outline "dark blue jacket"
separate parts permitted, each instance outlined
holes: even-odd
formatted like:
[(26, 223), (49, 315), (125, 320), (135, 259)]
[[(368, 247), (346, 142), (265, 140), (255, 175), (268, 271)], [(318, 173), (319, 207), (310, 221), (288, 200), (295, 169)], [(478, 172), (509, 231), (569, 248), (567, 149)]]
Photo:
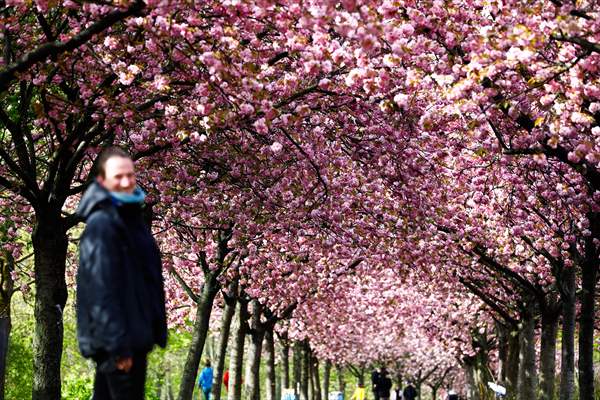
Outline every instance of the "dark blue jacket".
[(97, 359), (109, 356), (125, 357), (150, 351), (155, 344), (165, 347), (167, 334), (163, 278), (159, 249), (142, 217), (141, 206), (127, 204), (117, 206), (106, 189), (94, 182), (85, 193), (76, 213), (88, 223), (80, 239), (80, 263), (77, 275), (77, 333), (80, 350), (83, 356)]

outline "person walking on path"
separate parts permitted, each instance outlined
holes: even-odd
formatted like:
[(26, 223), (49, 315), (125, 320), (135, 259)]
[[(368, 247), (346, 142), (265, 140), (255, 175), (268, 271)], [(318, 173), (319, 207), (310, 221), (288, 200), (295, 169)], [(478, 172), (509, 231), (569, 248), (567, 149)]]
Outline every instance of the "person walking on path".
[(372, 391), (374, 396), (374, 400), (380, 400), (379, 397), (379, 391), (378, 387), (380, 379), (380, 373), (376, 368), (371, 374)]
[(417, 396), (418, 394), (414, 386), (409, 381), (409, 384), (405, 387), (403, 392), (404, 398), (406, 400), (414, 400)]
[(353, 394), (350, 399), (351, 400), (366, 400), (366, 390), (363, 385), (358, 384)]
[(392, 380), (388, 377), (387, 372), (384, 367), (381, 371), (377, 388), (378, 392), (378, 396), (380, 400), (390, 400), (390, 393), (392, 386)]
[(205, 360), (205, 366), (201, 372), (198, 381), (198, 385), (201, 390), (203, 394), (203, 400), (210, 400), (210, 394), (212, 389), (213, 379), (213, 370), (211, 366), (210, 360)]
[(164, 286), (159, 248), (142, 216), (145, 194), (136, 184), (134, 164), (129, 154), (119, 148), (114, 147), (106, 150), (99, 156), (96, 165), (96, 177), (83, 196), (76, 212), (87, 224), (80, 239), (79, 250), (79, 267), (77, 273), (77, 334), (80, 351), (84, 357), (92, 359), (97, 363), (92, 400), (143, 400), (147, 363), (147, 354), (156, 345), (166, 347), (167, 333)]

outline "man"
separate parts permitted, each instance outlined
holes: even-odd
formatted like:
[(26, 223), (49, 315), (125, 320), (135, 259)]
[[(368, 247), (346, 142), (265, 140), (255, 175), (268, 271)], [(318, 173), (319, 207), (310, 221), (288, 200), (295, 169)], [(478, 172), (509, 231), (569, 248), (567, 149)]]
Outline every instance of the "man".
[(386, 368), (384, 367), (381, 371), (379, 378), (379, 382), (377, 386), (378, 394), (379, 399), (384, 400), (390, 400), (390, 393), (392, 386), (392, 380), (388, 377)]
[(155, 344), (165, 347), (167, 333), (162, 268), (159, 250), (142, 216), (145, 193), (137, 186), (133, 160), (123, 149), (113, 147), (106, 150), (98, 158), (96, 164), (96, 177), (82, 198), (76, 213), (88, 223), (80, 239), (80, 263), (77, 275), (77, 332), (80, 350), (83, 356), (94, 359), (96, 364), (93, 400), (143, 400), (146, 371), (146, 356)]
[(374, 400), (379, 400), (379, 391), (378, 387), (380, 379), (380, 374), (378, 370), (376, 369), (375, 368), (371, 374), (372, 391), (374, 396)]
[(403, 392), (404, 398), (406, 400), (414, 400), (417, 396), (418, 394), (414, 386), (409, 381), (409, 384), (405, 387)]
[(213, 379), (213, 370), (211, 366), (210, 360), (207, 359), (205, 362), (205, 366), (201, 372), (198, 381), (198, 385), (202, 392), (204, 396), (204, 400), (210, 400), (210, 394), (212, 389)]

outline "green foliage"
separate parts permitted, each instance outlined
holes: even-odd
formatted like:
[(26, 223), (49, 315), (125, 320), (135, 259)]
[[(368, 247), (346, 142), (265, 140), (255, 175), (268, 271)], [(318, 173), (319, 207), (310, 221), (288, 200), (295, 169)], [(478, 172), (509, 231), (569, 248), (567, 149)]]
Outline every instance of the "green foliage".
[(6, 399), (24, 399), (31, 398), (32, 394), (32, 383), (33, 369), (32, 358), (33, 354), (32, 349), (32, 333), (34, 329), (34, 318), (29, 306), (23, 300), (21, 294), (16, 294), (12, 300), (12, 328), (9, 340), (9, 347), (7, 365), (6, 388)]

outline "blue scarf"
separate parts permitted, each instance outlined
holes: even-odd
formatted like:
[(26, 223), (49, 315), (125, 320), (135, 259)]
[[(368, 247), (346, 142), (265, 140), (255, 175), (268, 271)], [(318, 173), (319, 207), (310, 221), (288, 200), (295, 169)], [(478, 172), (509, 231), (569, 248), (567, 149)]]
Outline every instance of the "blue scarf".
[(112, 200), (115, 205), (118, 206), (125, 204), (141, 204), (144, 202), (146, 195), (144, 191), (138, 186), (135, 189), (133, 193), (119, 192), (109, 192)]

